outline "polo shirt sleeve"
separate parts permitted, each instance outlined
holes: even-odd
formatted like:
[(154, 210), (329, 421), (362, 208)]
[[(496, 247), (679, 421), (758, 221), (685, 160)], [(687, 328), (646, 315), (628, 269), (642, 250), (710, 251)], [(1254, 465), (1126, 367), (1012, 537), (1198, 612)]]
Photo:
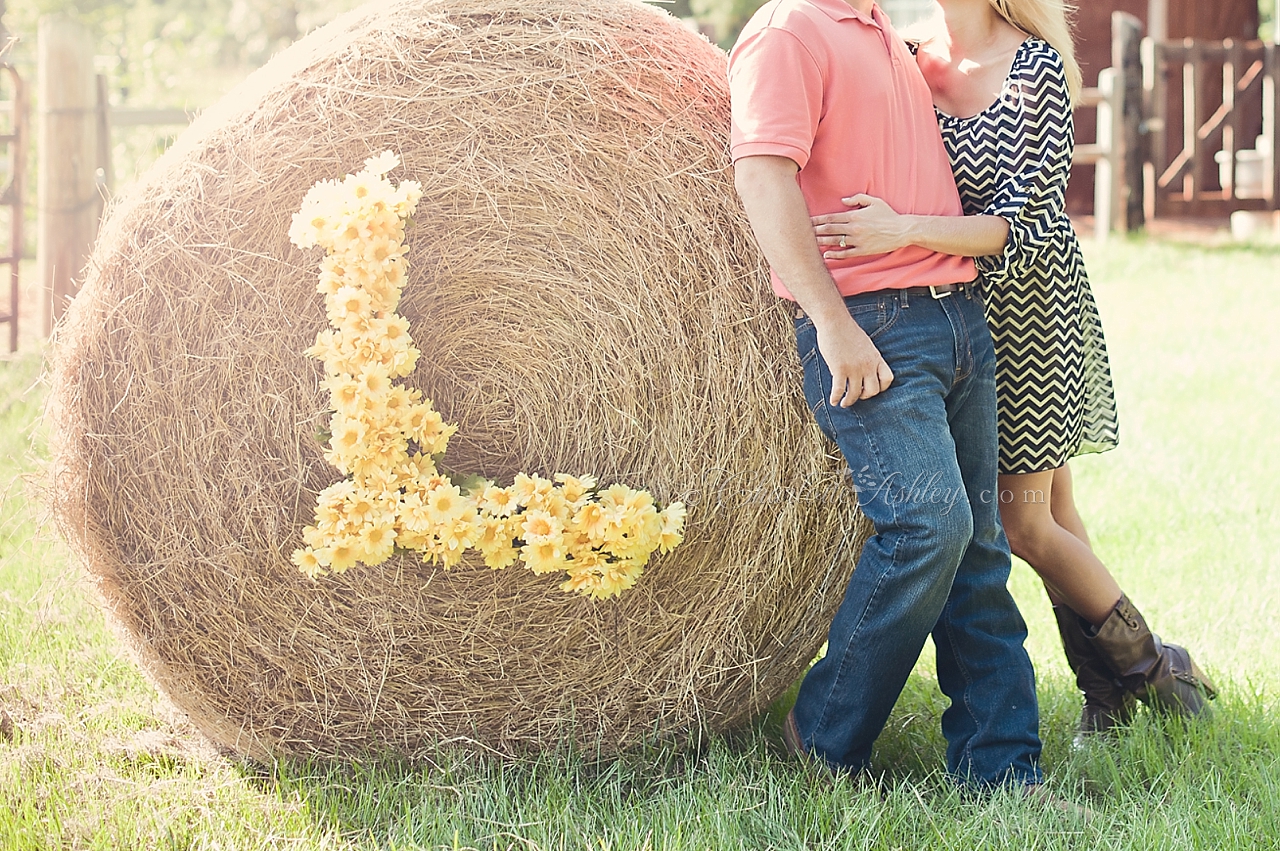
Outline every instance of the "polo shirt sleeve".
[(822, 74), (811, 53), (790, 31), (764, 26), (736, 44), (730, 59), (729, 70), (732, 116), (730, 148), (732, 159), (736, 161), (745, 157), (767, 155), (787, 157), (803, 168), (808, 161), (822, 111), (823, 93)]

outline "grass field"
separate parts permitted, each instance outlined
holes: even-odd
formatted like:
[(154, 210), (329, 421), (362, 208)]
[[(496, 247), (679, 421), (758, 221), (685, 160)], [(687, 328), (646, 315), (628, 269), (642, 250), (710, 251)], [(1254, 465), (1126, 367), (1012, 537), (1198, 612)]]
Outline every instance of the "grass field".
[(1096, 815), (1088, 821), (1006, 795), (978, 801), (960, 796), (938, 772), (945, 748), (937, 727), (943, 707), (927, 650), (877, 747), (877, 765), (889, 779), (883, 791), (829, 782), (781, 758), (769, 719), (693, 753), (653, 751), (609, 761), (567, 751), (513, 764), (469, 754), (442, 753), (416, 764), (374, 760), (361, 765), (245, 765), (216, 756), (164, 704), (123, 652), (25, 482), (38, 477), (43, 392), (35, 353), (0, 363), (0, 812), (0, 848), (348, 849), (453, 848), (498, 849), (832, 849), (1275, 848), (1280, 836), (1280, 546), (1276, 484), (1280, 477), (1280, 354), (1275, 317), (1280, 314), (1280, 250), (1211, 249), (1132, 241), (1089, 248), (1090, 266), (1111, 349), (1122, 420), (1121, 449), (1075, 462), (1078, 499), (1098, 550), (1159, 633), (1190, 646), (1222, 690), (1213, 719), (1187, 724), (1143, 715), (1121, 738), (1076, 753), (1069, 745), (1079, 703), (1062, 658), (1049, 608), (1028, 567), (1017, 564), (1012, 584), (1032, 630), (1029, 648), (1039, 673), (1045, 769), (1059, 794), (1089, 806)]

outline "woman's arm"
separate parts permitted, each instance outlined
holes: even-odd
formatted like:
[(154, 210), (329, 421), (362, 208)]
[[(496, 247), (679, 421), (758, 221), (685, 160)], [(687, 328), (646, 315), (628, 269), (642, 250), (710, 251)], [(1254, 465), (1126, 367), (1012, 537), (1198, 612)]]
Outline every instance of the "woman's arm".
[(845, 212), (811, 217), (825, 259), (840, 259), (848, 257), (885, 253), (910, 245), (915, 245), (945, 254), (976, 257), (1001, 254), (1005, 249), (1009, 231), (1009, 220), (998, 215), (943, 216), (900, 215), (883, 200), (866, 194), (841, 199), (855, 209)]

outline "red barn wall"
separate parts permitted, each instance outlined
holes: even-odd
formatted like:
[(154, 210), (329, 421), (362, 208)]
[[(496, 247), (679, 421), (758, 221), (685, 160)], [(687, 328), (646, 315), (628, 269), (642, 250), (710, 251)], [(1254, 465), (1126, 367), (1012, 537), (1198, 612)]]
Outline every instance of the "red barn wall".
[[(1168, 36), (1177, 39), (1188, 37), (1214, 39), (1237, 38), (1251, 39), (1257, 37), (1259, 14), (1257, 0), (1168, 0)], [(1079, 3), (1076, 18), (1075, 43), (1086, 86), (1096, 86), (1098, 71), (1111, 65), (1111, 12), (1122, 11), (1138, 17), (1147, 26), (1148, 0), (1085, 0)], [(1068, 208), (1072, 213), (1086, 214), (1092, 211), (1094, 169), (1091, 164), (1074, 167), (1067, 195)], [(1076, 133), (1078, 141), (1087, 142), (1096, 139), (1095, 110), (1080, 109), (1076, 115)]]

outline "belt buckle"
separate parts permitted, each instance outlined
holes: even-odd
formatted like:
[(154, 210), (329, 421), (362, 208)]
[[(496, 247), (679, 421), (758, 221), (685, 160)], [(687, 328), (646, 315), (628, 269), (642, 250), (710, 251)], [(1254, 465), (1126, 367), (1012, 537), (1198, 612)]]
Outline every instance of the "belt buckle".
[(939, 293), (937, 287), (931, 284), (928, 288), (933, 299), (938, 300), (951, 296), (954, 290), (947, 290)]

